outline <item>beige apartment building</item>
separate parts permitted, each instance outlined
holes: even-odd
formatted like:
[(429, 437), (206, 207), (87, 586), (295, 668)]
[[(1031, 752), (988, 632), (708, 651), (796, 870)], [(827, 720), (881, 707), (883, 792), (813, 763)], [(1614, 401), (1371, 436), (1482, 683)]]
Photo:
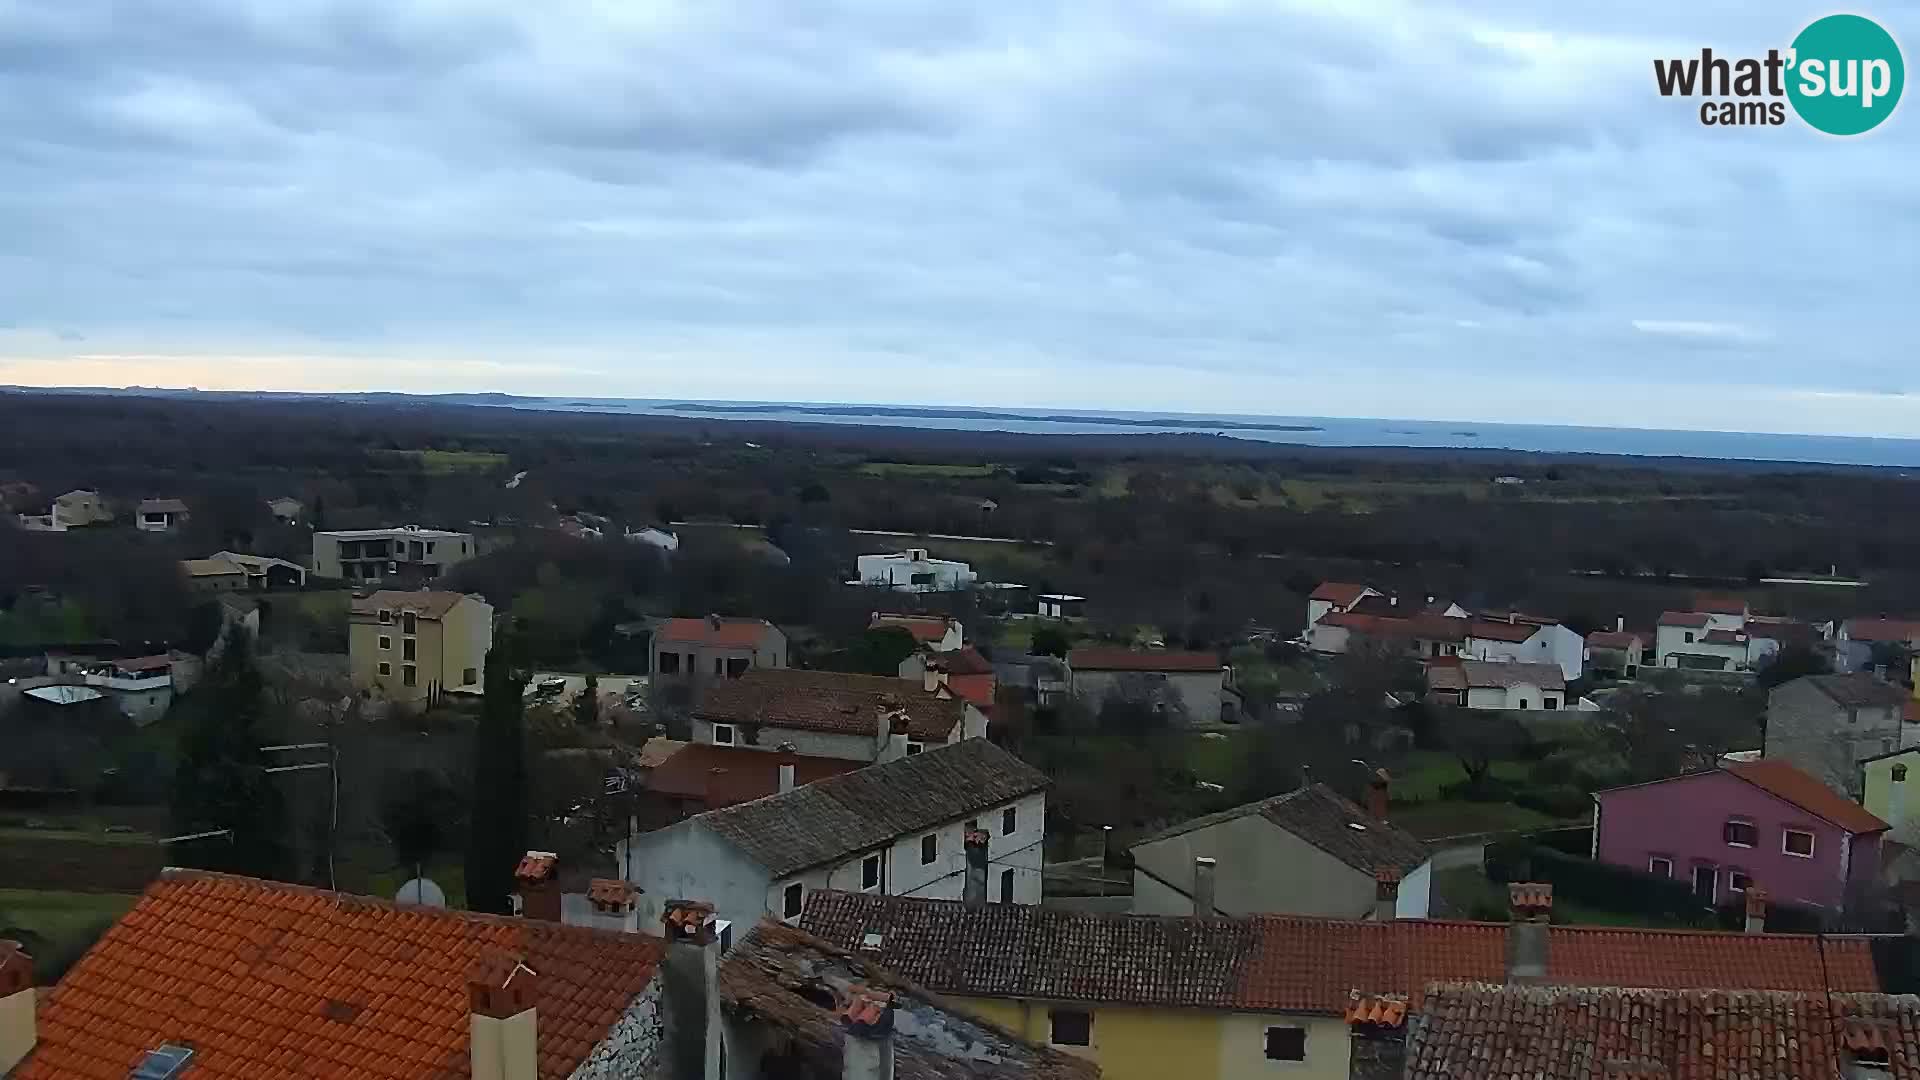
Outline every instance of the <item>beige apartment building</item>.
[(477, 551), (472, 533), (404, 526), (380, 529), (315, 532), (312, 538), (312, 572), (317, 576), (356, 582), (377, 582), (389, 578), (411, 578), (426, 581), (434, 580), (452, 566), (471, 558)]
[(350, 662), (354, 686), (395, 702), (429, 703), (448, 690), (480, 691), (484, 662), (492, 640), (493, 608), (480, 597), (451, 592), (382, 590), (353, 600), (349, 628)]

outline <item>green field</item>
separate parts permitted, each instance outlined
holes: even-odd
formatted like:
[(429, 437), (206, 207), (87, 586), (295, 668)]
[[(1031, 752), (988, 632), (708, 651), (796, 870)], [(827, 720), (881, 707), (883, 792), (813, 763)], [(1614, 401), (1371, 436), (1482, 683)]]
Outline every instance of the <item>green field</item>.
[(1536, 829), (1556, 823), (1551, 817), (1534, 810), (1505, 803), (1446, 800), (1394, 806), (1391, 812), (1391, 821), (1423, 839), (1472, 834)]
[[(1442, 751), (1427, 750), (1411, 753), (1392, 774), (1392, 796), (1397, 801), (1417, 802), (1439, 799), (1442, 786), (1465, 781), (1465, 773), (1456, 756)], [(1527, 774), (1527, 764), (1517, 761), (1500, 761), (1493, 764), (1491, 774), (1499, 780), (1525, 781)]]
[(0, 889), (0, 937), (21, 936), (35, 958), (35, 976), (44, 986), (56, 981), (114, 921), (126, 913), (138, 897), (132, 895)]
[(410, 462), (421, 471), (431, 475), (448, 475), (464, 472), (483, 472), (507, 465), (507, 454), (495, 452), (421, 449), (413, 450), (379, 451), (380, 455), (389, 455)]
[(870, 476), (933, 479), (974, 479), (990, 477), (1001, 471), (1000, 466), (885, 462), (869, 462), (859, 466), (859, 471)]

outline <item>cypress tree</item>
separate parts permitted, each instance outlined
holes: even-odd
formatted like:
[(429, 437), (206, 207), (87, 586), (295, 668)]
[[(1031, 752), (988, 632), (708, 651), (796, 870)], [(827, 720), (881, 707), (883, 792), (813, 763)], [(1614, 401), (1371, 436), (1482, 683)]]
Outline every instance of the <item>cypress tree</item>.
[(230, 829), (231, 839), (213, 838), (178, 843), (167, 855), (178, 864), (267, 878), (283, 878), (288, 868), (287, 813), (282, 793), (265, 770), (270, 763), (260, 747), (266, 740), (261, 729), (263, 683), (252, 654), (250, 636), (237, 627), (227, 635), (223, 650), (210, 664), (198, 693), (189, 699), (193, 711), (181, 742), (181, 755), (175, 771), (171, 806), (175, 830), (182, 834)]
[(527, 762), (523, 717), (523, 694), (528, 676), (515, 663), (514, 634), (502, 632), (485, 659), (484, 701), (475, 734), (470, 826), (465, 872), (467, 906), (472, 911), (510, 914), (510, 895), (514, 889), (513, 871), (526, 849), (528, 830)]

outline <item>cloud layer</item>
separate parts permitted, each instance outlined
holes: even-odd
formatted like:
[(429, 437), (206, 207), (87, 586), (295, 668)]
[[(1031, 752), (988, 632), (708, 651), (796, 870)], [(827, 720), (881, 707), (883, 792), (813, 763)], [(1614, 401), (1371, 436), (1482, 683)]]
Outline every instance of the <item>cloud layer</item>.
[[(1512, 0), (1019, 0), (555, 0), (0, 0), (0, 381), (932, 402), (1361, 415), (1920, 435), (1920, 381), (1904, 360), (1917, 322), (1908, 294), (1920, 274), (1920, 146), (1910, 105), (1869, 137), (1836, 141), (1803, 128), (1718, 130), (1652, 88), (1653, 57), (1764, 51), (1822, 12), (1775, 4), (1633, 0), (1591, 11)], [(1896, 37), (1920, 41), (1920, 16), (1881, 11)]]

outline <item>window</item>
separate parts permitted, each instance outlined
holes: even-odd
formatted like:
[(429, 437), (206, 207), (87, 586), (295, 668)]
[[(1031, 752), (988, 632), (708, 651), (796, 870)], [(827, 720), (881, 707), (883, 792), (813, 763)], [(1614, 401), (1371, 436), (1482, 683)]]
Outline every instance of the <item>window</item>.
[(1002, 870), (1000, 878), (999, 902), (1009, 904), (1014, 902), (1014, 872), (1011, 868)]
[(863, 890), (878, 888), (880, 880), (881, 857), (877, 854), (866, 856), (862, 861), (861, 878), (861, 886)]
[(1519, 699), (1518, 708), (1521, 710), (1526, 710), (1530, 708), (1528, 699), (1523, 697)]
[(1559, 700), (1552, 698), (1546, 698), (1543, 702), (1544, 709), (1550, 711), (1557, 710), (1559, 705)]
[(377, 670), (379, 675), (391, 675), (391, 663), (383, 661), (378, 664)]
[(1278, 1026), (1265, 1028), (1265, 1056), (1268, 1060), (1287, 1061), (1305, 1061), (1306, 1029), (1302, 1027)]
[(1729, 846), (1750, 848), (1755, 846), (1757, 839), (1757, 829), (1751, 821), (1740, 818), (1733, 818), (1726, 821), (1723, 827), (1723, 840)]
[(1659, 856), (1654, 856), (1649, 859), (1648, 872), (1655, 876), (1670, 879), (1672, 875), (1673, 864), (1671, 858)]
[(417, 677), (417, 670), (415, 665), (411, 664), (405, 664), (402, 668), (402, 684), (407, 687), (412, 687), (416, 685)]
[(1009, 835), (1015, 832), (1017, 828), (1017, 808), (1009, 807), (1002, 812), (1002, 835)]
[(1891, 781), (1895, 783), (1902, 783), (1906, 781), (1907, 773), (1907, 766), (1903, 765), (1893, 765), (1891, 771)]
[(417, 640), (411, 638), (403, 639), (403, 660), (411, 661), (417, 659), (416, 651), (417, 647)]
[(1727, 882), (1729, 891), (1744, 893), (1751, 884), (1751, 877), (1742, 870), (1735, 868), (1729, 868)]
[(1717, 899), (1716, 893), (1718, 876), (1717, 868), (1711, 865), (1696, 865), (1693, 870), (1693, 882), (1694, 892), (1697, 897), (1709, 904), (1715, 903)]
[(1684, 643), (1694, 643), (1695, 639), (1694, 633), (1690, 631), (1684, 633)]
[(906, 753), (910, 755), (922, 753), (925, 749), (925, 744), (920, 742), (910, 740), (907, 745)]
[(471, 685), (477, 682), (478, 676), (478, 671), (474, 668), (467, 668), (463, 670), (463, 685)]
[(920, 861), (922, 865), (932, 864), (937, 859), (937, 834), (929, 834), (923, 836), (921, 843), (921, 852)]
[(1050, 1027), (1049, 1041), (1054, 1045), (1077, 1046), (1085, 1047), (1091, 1045), (1091, 1032), (1092, 1014), (1086, 1011), (1067, 1009), (1053, 1009), (1049, 1011)]
[(713, 742), (717, 745), (731, 746), (736, 744), (736, 734), (734, 726), (730, 724), (720, 724), (716, 723), (713, 727)]
[(416, 613), (409, 611), (402, 614), (402, 628), (403, 634), (410, 635), (417, 633)]
[(389, 624), (393, 621), (392, 612), (388, 609), (380, 609), (378, 613), (378, 621), (382, 624)]
[(745, 658), (729, 658), (726, 662), (726, 675), (731, 678), (737, 678), (743, 675), (748, 668), (750, 661)]
[(1811, 858), (1814, 853), (1815, 841), (1814, 834), (1803, 830), (1787, 829), (1783, 831), (1782, 844), (1783, 854), (1806, 858)]
[(910, 583), (914, 585), (932, 585), (935, 581), (935, 574), (932, 572), (921, 572), (911, 574), (910, 579)]
[(390, 636), (382, 635), (378, 637), (378, 648), (381, 650), (391, 650), (391, 640)]
[(425, 543), (425, 553), (430, 555), (434, 553), (435, 547), (435, 543), (431, 541)]
[(794, 882), (786, 886), (783, 891), (783, 916), (788, 919), (798, 918), (801, 914), (804, 889), (802, 883)]
[(670, 652), (661, 652), (659, 656), (659, 674), (679, 674), (679, 663), (680, 657), (678, 653)]
[(719, 657), (715, 657), (713, 663), (713, 675), (720, 676), (724, 674), (724, 659)]

